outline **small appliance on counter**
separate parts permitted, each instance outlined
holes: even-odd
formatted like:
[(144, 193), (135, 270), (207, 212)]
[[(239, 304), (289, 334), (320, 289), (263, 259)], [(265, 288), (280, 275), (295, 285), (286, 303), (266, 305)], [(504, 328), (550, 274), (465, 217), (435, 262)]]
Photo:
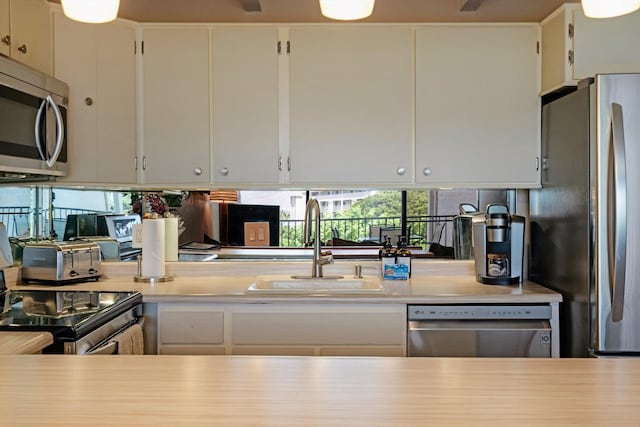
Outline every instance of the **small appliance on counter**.
[(72, 214), (67, 216), (63, 240), (68, 241), (86, 240), (96, 242), (100, 247), (104, 260), (131, 260), (136, 258), (142, 251), (138, 248), (133, 248), (133, 225), (142, 223), (139, 214)]
[(22, 261), (22, 278), (24, 282), (35, 281), (56, 284), (81, 281), (96, 280), (101, 276), (101, 262), (100, 249), (97, 243), (85, 241), (75, 241), (73, 242), (53, 242), (31, 243), (26, 244), (23, 250)]
[(484, 214), (479, 212), (475, 205), (468, 203), (459, 204), (459, 215), (455, 216), (452, 221), (453, 225), (453, 239), (454, 257), (456, 260), (469, 259), (473, 259), (472, 233), (473, 219), (476, 216)]
[(508, 285), (522, 283), (523, 277), (523, 265), (525, 218), (517, 215), (510, 215), (507, 205), (503, 204), (489, 204), (485, 214), (473, 217), (473, 247), (475, 262), (476, 277), (478, 282), (485, 284)]

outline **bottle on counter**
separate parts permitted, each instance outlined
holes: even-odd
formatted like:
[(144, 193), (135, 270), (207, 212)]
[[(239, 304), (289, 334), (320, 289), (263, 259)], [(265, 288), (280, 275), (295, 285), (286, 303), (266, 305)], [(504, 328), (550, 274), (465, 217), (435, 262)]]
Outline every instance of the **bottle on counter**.
[(398, 249), (396, 253), (396, 264), (405, 264), (408, 268), (408, 277), (411, 278), (411, 261), (412, 255), (407, 246), (406, 236), (401, 236)]
[(380, 254), (382, 274), (383, 278), (389, 278), (393, 276), (396, 260), (396, 250), (392, 245), (390, 237), (385, 236), (385, 244)]

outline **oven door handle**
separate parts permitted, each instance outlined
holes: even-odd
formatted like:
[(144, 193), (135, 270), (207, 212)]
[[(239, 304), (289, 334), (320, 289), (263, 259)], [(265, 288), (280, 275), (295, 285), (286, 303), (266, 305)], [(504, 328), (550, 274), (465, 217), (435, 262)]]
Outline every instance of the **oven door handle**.
[(88, 355), (105, 355), (103, 354), (111, 355), (118, 354), (118, 341), (114, 340), (114, 338), (135, 324), (142, 326), (144, 325), (144, 317), (139, 317), (134, 321), (125, 326), (117, 331), (105, 340), (100, 343), (96, 344), (96, 346), (89, 349), (81, 354)]
[(111, 341), (103, 346), (87, 351), (84, 355), (110, 355), (117, 354), (118, 350), (118, 341)]

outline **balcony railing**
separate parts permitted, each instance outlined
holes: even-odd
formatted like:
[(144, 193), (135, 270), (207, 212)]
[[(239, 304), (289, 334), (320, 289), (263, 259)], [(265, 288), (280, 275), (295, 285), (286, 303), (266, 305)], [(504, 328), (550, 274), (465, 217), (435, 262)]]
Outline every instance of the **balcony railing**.
[[(321, 219), (321, 241), (326, 242), (336, 237), (343, 241), (348, 241), (356, 243), (384, 241), (385, 236), (392, 238), (392, 243), (395, 244), (401, 228), (401, 216), (395, 217), (361, 218), (347, 218)], [(407, 218), (407, 236), (410, 244), (426, 248), (431, 243), (439, 243), (446, 246), (452, 246), (451, 223), (454, 215), (440, 216), (411, 216)], [(280, 220), (280, 246), (289, 246), (298, 247), (303, 245), (303, 234), (304, 220)]]

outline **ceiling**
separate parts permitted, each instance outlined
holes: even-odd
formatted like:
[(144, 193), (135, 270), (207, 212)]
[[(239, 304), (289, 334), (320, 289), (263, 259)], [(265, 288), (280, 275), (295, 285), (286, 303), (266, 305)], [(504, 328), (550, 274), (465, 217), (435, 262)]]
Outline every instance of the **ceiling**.
[[(240, 22), (245, 23), (274, 22), (335, 22), (321, 16), (318, 0), (120, 0), (119, 17), (140, 22)], [(563, 3), (575, 3), (580, 0), (376, 0), (374, 11), (370, 17), (358, 22), (539, 22)], [(258, 12), (247, 12), (245, 8), (249, 9), (257, 5), (262, 9)], [(461, 9), (464, 4), (475, 11), (462, 12)], [(48, 0), (53, 3), (60, 3), (60, 0)]]

